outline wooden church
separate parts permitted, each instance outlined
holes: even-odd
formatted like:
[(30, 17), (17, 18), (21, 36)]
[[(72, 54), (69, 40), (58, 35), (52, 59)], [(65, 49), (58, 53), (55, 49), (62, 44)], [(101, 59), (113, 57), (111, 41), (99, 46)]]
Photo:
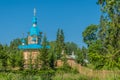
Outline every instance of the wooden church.
[(31, 58), (31, 62), (34, 66), (35, 60), (36, 60), (38, 55), (40, 54), (40, 50), (42, 47), (41, 43), (42, 35), (41, 37), (42, 33), (39, 29), (37, 25), (36, 10), (34, 7), (34, 16), (32, 20), (32, 26), (29, 32), (28, 31), (27, 42), (26, 42), (24, 38), (21, 40), (22, 44), (17, 47), (21, 50), (23, 50), (24, 65), (25, 68), (29, 66), (28, 65), (30, 64), (30, 60)]

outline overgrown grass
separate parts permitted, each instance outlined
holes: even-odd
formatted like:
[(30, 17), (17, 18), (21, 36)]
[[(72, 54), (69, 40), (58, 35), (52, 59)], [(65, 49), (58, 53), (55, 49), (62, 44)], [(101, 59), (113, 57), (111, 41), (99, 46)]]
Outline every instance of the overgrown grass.
[(4, 70), (2, 71), (1, 69), (0, 74), (0, 80), (120, 80), (120, 76), (119, 75), (120, 73), (112, 71), (108, 74), (108, 70), (106, 75), (106, 71), (104, 71), (104, 73), (98, 70), (96, 71), (92, 71), (92, 75), (89, 69), (84, 67), (81, 67), (80, 72), (79, 72), (77, 68), (65, 67), (59, 67), (61, 68), (57, 68), (53, 70), (52, 69), (48, 70), (21, 70), (23, 71), (17, 70), (18, 71), (12, 70), (8, 70), (4, 71)]
[[(37, 74), (33, 75), (27, 74), (29, 75), (24, 75), (20, 73), (2, 73), (4, 72), (0, 73), (0, 80), (95, 80), (93, 78), (89, 78), (85, 76), (79, 74), (69, 73), (58, 74), (58, 73), (50, 79), (49, 76), (50, 75), (39, 75)], [(96, 80), (98, 80), (97, 78)]]
[(35, 71), (37, 70), (31, 71), (27, 70), (21, 71), (12, 71), (4, 72), (0, 72), (0, 80), (120, 80), (120, 76), (118, 75), (116, 75), (112, 74), (105, 78), (101, 78), (93, 76), (87, 76), (79, 73), (74, 70), (72, 70), (69, 72), (64, 72), (64, 70), (58, 69), (54, 71), (50, 70), (46, 71)]
[(20, 74), (16, 73), (18, 74), (12, 73), (0, 73), (0, 80), (42, 80), (40, 76), (36, 75), (24, 75)]

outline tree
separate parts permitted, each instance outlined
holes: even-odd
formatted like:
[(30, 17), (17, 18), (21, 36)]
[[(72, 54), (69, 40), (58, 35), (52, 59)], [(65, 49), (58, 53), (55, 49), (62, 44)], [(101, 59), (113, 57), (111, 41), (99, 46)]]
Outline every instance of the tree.
[(73, 42), (66, 42), (65, 44), (66, 48), (66, 52), (68, 55), (72, 55), (70, 54), (74, 51), (76, 55), (76, 52), (78, 48), (77, 44)]
[(49, 69), (50, 68), (49, 61), (49, 54), (48, 50), (49, 52), (48, 48), (49, 49), (48, 45), (49, 47), (46, 35), (44, 35), (42, 45), (42, 49), (39, 51), (41, 52), (40, 55), (40, 60), (42, 61), (42, 65), (41, 65), (43, 70)]
[(17, 59), (16, 52), (15, 50), (11, 50), (9, 57), (9, 60), (12, 67), (14, 68), (16, 65), (17, 60), (15, 59)]
[(56, 61), (54, 52), (50, 52), (50, 56), (49, 63), (51, 68), (54, 69), (55, 67), (55, 59)]
[(89, 46), (91, 44), (97, 40), (97, 35), (96, 35), (98, 28), (98, 26), (96, 25), (90, 25), (90, 27), (89, 25), (83, 33), (82, 32), (84, 42)]
[(1, 44), (0, 58), (2, 65), (2, 69), (5, 70), (7, 69), (8, 63), (7, 64), (8, 58), (8, 52), (9, 54), (8, 50), (9, 52), (8, 47), (7, 45), (2, 46)]
[(57, 59), (60, 59), (62, 55), (61, 54), (62, 50), (65, 50), (64, 35), (64, 33), (62, 29), (58, 29), (57, 34), (56, 43), (55, 50), (57, 57)]
[(120, 34), (119, 36), (120, 32), (120, 1), (118, 0), (98, 0), (98, 4), (101, 6), (101, 10), (103, 13), (103, 17), (105, 21), (101, 20), (107, 24), (103, 27), (107, 29), (106, 32), (108, 33), (104, 34), (107, 36), (105, 36), (106, 40), (106, 42), (105, 44), (109, 44), (115, 48), (120, 48), (120, 43), (119, 38), (120, 40)]
[(24, 62), (23, 55), (23, 51), (17, 51), (17, 57), (16, 61), (17, 59), (17, 64), (16, 64), (20, 69), (21, 70), (25, 69), (24, 68)]
[(9, 55), (9, 61), (10, 63), (13, 68), (17, 66), (23, 66), (22, 64), (20, 65), (18, 64), (21, 63), (23, 60), (21, 60), (21, 62), (19, 60), (21, 57), (21, 55), (19, 51), (18, 50), (18, 46), (21, 45), (21, 39), (19, 38), (17, 38), (15, 39), (10, 42), (9, 51), (10, 52)]
[[(92, 35), (95, 36), (96, 34), (97, 38), (96, 40), (94, 37), (91, 38), (91, 32), (89, 32), (89, 29), (89, 28), (84, 31), (83, 34), (84, 42), (88, 44), (89, 45), (88, 47), (88, 51), (90, 59), (90, 62), (95, 65), (95, 68), (98, 69), (120, 69), (120, 64), (119, 66), (120, 62), (119, 58), (120, 56), (120, 40), (119, 42), (120, 38), (120, 34), (119, 36), (120, 32), (120, 1), (118, 0), (98, 0), (98, 4), (100, 5), (100, 10), (101, 8), (102, 13), (100, 21), (100, 23), (97, 28), (97, 32), (95, 31), (93, 30), (95, 29), (90, 30), (91, 31), (93, 31)], [(91, 40), (92, 38), (92, 43), (91, 45)]]
[[(120, 66), (118, 66), (120, 62), (118, 59), (119, 56), (120, 58), (120, 50), (119, 52), (120, 46), (120, 40), (119, 42), (120, 38), (120, 34), (119, 36), (120, 32), (120, 1), (118, 0), (98, 0), (98, 4), (101, 6), (101, 10), (103, 13), (103, 18), (104, 18), (100, 24), (105, 23), (103, 27), (107, 30), (104, 31), (103, 29), (102, 32), (105, 33), (104, 44), (103, 49), (104, 47), (104, 52), (108, 53), (105, 55), (106, 62), (105, 66), (107, 66), (110, 70), (110, 66), (112, 70), (114, 67), (120, 68)], [(109, 55), (109, 59), (108, 57)], [(118, 56), (115, 56), (116, 55)]]
[(77, 54), (75, 55), (77, 56), (76, 61), (83, 66), (87, 66), (86, 65), (88, 61), (88, 57), (87, 52), (88, 50), (84, 47), (81, 48), (83, 49), (78, 48), (77, 50)]
[(14, 40), (10, 42), (10, 48), (14, 50), (15, 49), (19, 50), (18, 49), (18, 46), (21, 45), (21, 39), (19, 38), (15, 39)]

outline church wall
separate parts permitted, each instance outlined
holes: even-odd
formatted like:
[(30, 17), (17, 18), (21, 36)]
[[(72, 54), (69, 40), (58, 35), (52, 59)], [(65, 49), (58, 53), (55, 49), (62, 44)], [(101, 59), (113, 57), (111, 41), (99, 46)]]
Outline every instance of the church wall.
[(36, 60), (40, 53), (39, 50), (26, 50), (23, 52), (24, 64), (25, 65), (29, 65), (30, 63), (30, 59), (32, 62), (32, 64), (35, 64), (35, 60)]

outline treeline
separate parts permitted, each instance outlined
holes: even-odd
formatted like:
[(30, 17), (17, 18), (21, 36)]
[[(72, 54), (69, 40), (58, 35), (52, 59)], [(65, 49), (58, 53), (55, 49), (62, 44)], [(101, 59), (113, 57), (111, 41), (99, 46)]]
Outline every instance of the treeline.
[[(41, 68), (42, 70), (55, 69), (56, 65), (55, 66), (55, 61), (60, 59), (61, 60), (62, 60), (67, 68), (66, 68), (67, 70), (68, 66), (66, 63), (66, 55), (71, 55), (73, 53), (75, 54), (76, 58), (75, 57), (76, 62), (77, 62), (83, 65), (86, 65), (84, 60), (87, 59), (87, 55), (86, 48), (83, 47), (81, 50), (78, 46), (78, 45), (73, 42), (65, 42), (65, 38), (64, 33), (62, 29), (58, 29), (57, 33), (56, 34), (56, 40), (54, 41), (49, 42), (47, 39), (46, 35), (43, 36), (42, 43), (41, 43), (43, 47), (43, 48), (38, 51), (40, 51), (40, 55), (38, 56), (39, 60), (35, 62), (37, 63), (36, 64), (40, 62), (38, 61), (42, 61)], [(18, 46), (22, 44), (21, 41), (23, 39), (16, 38), (18, 39), (15, 39), (11, 41), (9, 47), (8, 45), (4, 45), (0, 44), (0, 70), (4, 71), (8, 70), (12, 70), (16, 69), (23, 70), (24, 68), (24, 62), (23, 55), (23, 51), (18, 49)], [(31, 67), (28, 68), (30, 69), (34, 69), (31, 63)], [(50, 45), (50, 49), (46, 48), (46, 46), (47, 46)], [(25, 41), (27, 45), (27, 38), (26, 37)], [(61, 53), (63, 52), (64, 54)], [(36, 68), (37, 70), (37, 67)]]
[(88, 45), (88, 52), (90, 64), (91, 63), (93, 64), (95, 69), (101, 69), (116, 70), (120, 69), (120, 1), (118, 0), (98, 0), (97, 4), (100, 6), (100, 9), (102, 13), (101, 15), (100, 22), (98, 25), (95, 25), (93, 24), (87, 27), (85, 31), (83, 33), (83, 38), (84, 42)]

